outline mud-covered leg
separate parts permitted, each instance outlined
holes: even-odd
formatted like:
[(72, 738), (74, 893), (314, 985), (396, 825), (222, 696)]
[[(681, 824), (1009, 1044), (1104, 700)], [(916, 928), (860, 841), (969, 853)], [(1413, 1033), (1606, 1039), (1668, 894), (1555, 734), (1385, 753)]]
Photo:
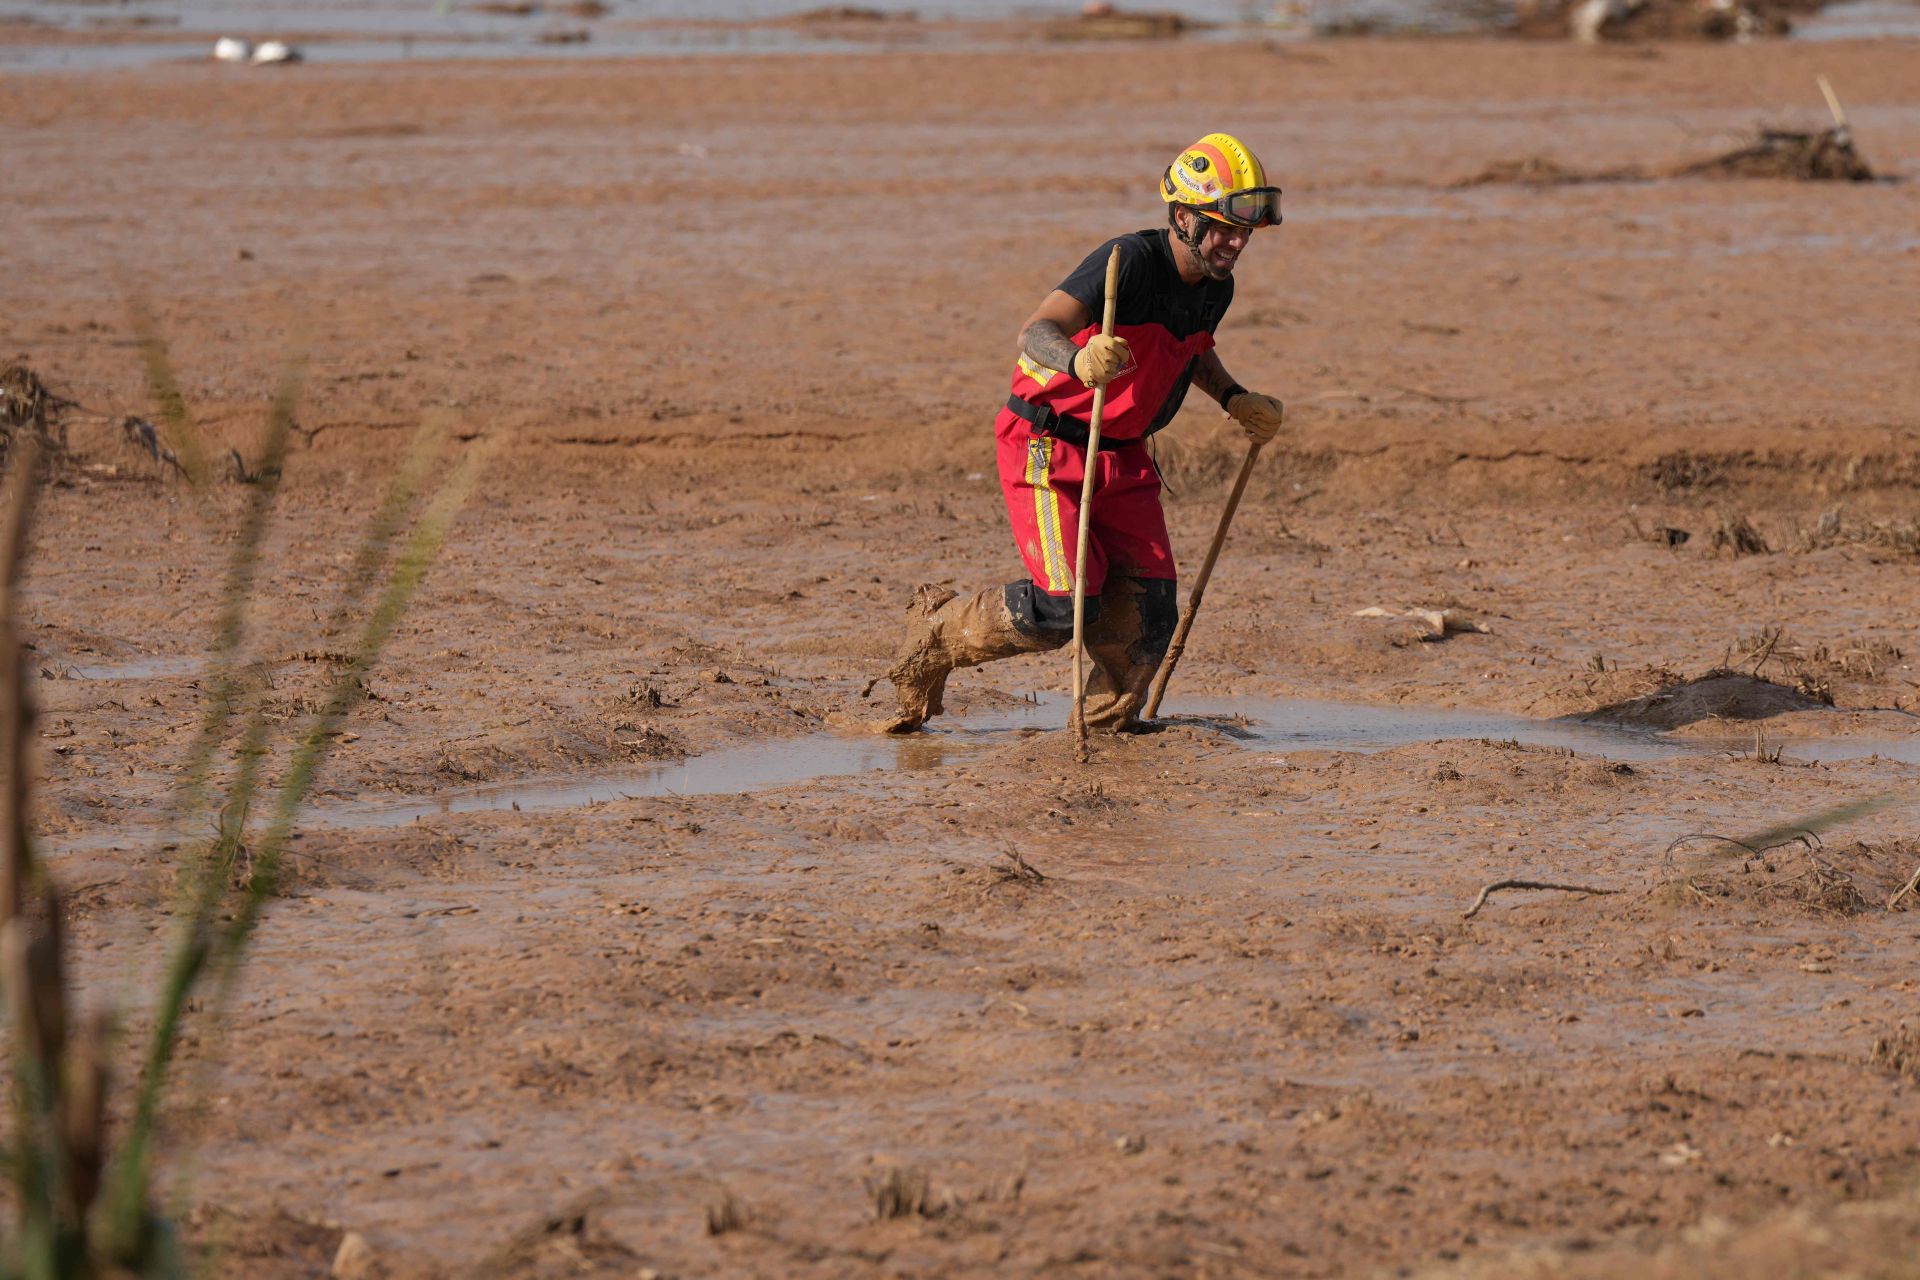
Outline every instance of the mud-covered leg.
[(1005, 587), (992, 587), (967, 598), (930, 584), (918, 587), (908, 610), (907, 634), (896, 660), (885, 676), (894, 686), (898, 700), (897, 714), (880, 728), (891, 733), (910, 732), (943, 711), (944, 682), (953, 670), (1019, 654), (1057, 650), (1070, 636), (1070, 630), (1051, 629), (1033, 614), (1033, 585), (1024, 582)]
[(1098, 620), (1087, 626), (1086, 647), (1095, 667), (1088, 677), (1085, 705), (1088, 728), (1111, 733), (1140, 732), (1149, 726), (1138, 718), (1153, 678), (1170, 641), (1178, 616), (1176, 584), (1173, 580), (1115, 577), (1103, 592)]

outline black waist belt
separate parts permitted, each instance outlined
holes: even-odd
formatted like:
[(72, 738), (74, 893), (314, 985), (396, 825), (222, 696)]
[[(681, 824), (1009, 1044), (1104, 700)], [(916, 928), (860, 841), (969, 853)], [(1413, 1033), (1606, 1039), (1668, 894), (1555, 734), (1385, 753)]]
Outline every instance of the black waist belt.
[[(1090, 433), (1090, 424), (1084, 420), (1059, 413), (1050, 407), (1037, 405), (1017, 395), (1011, 395), (1006, 407), (1031, 425), (1037, 433), (1052, 437), (1084, 449), (1087, 445)], [(1112, 451), (1137, 442), (1137, 438), (1115, 439), (1103, 435), (1099, 447), (1101, 451)]]

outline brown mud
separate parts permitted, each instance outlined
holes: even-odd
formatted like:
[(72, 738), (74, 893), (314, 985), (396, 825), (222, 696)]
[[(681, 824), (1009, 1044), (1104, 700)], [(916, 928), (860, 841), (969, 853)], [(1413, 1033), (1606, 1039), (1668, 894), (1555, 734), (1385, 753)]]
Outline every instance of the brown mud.
[[(1450, 188), (1456, 175), (1567, 143), (1597, 166), (1669, 164), (1834, 78), (1864, 144), (1898, 171), (1920, 155), (1920, 86), (1904, 47), (1652, 46), (1642, 56), (1487, 41), (667, 60), (627, 64), (322, 67), (241, 80), (201, 66), (0, 81), (0, 127), (29, 182), (4, 189), (5, 354), (104, 414), (150, 416), (128, 295), (147, 298), (214, 455), (253, 457), (276, 369), (304, 349), (309, 376), (264, 572), (267, 694), (294, 725), (347, 647), (324, 623), (356, 540), (416, 425), (500, 451), (320, 783), (329, 811), (821, 740), (889, 711), (859, 692), (886, 664), (915, 584), (970, 590), (1014, 575), (987, 432), (1021, 318), (1089, 245), (1160, 217), (1151, 177), (1193, 135), (1227, 125), (1255, 142), (1287, 188), (1288, 222), (1248, 248), (1221, 352), (1237, 378), (1288, 400), (1290, 428), (1263, 456), (1177, 678), (1165, 733), (1099, 744), (1087, 769), (1060, 732), (911, 738), (885, 767), (754, 791), (432, 811), (400, 825), (312, 825), (227, 1018), (197, 1023), (167, 1135), (192, 1237), (226, 1275), (321, 1273), (349, 1231), (390, 1275), (1359, 1276), (1455, 1265), (1500, 1274), (1785, 1274), (1795, 1223), (1839, 1223), (1816, 1247), (1866, 1275), (1912, 1227), (1920, 1106), (1913, 1070), (1915, 901), (1883, 905), (1920, 861), (1906, 798), (1772, 853), (1714, 841), (1916, 786), (1915, 766), (1870, 755), (1815, 761), (1751, 738), (1901, 734), (1920, 702), (1913, 662), (1920, 379), (1910, 336), (1920, 188), (1765, 181)], [(180, 839), (152, 839), (202, 704), (199, 669), (243, 486), (215, 486), (211, 526), (172, 469), (111, 424), (76, 422), (39, 526), (28, 590), (45, 751), (41, 839), (71, 897), (84, 991), (144, 1027)], [(1645, 761), (1477, 736), (1350, 750), (1244, 741), (1243, 700), (1290, 696), (1620, 722), (1735, 742)], [(1193, 404), (1159, 445), (1178, 550), (1196, 564), (1243, 446), (1218, 412)], [(954, 724), (1060, 691), (1068, 660), (1051, 654), (958, 673), (946, 694)], [(1501, 893), (1464, 921), (1476, 892), (1501, 878), (1592, 885), (1616, 894)], [(1130, 86), (1094, 129), (1075, 125), (1095, 80)], [(1731, 557), (1710, 544), (1733, 515), (1770, 549)], [(1406, 610), (1485, 622), (1437, 639)]]

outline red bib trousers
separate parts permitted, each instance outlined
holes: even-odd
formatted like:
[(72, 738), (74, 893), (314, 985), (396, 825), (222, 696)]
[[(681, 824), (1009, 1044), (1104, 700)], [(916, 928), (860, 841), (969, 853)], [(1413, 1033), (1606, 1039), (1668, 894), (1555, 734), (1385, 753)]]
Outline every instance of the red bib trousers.
[[(1070, 596), (1073, 590), (1081, 492), (1085, 473), (1085, 450), (1066, 441), (1034, 433), (1030, 423), (1003, 408), (995, 423), (999, 477), (1016, 543), (1035, 588), (1050, 596)], [(1099, 597), (1110, 575), (1170, 581), (1178, 577), (1160, 500), (1161, 481), (1142, 439), (1099, 450), (1095, 463), (1094, 498), (1085, 573), (1087, 597)]]

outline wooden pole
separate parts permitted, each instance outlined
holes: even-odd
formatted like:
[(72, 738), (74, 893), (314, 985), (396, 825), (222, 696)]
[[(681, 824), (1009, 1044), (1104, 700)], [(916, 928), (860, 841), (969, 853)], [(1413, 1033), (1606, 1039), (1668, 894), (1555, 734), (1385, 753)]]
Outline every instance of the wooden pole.
[[(1085, 451), (1076, 554), (1074, 561), (1073, 618), (1073, 703), (1072, 724), (1078, 759), (1084, 763), (1089, 757), (1084, 707), (1084, 644), (1085, 580), (1082, 571), (1088, 551), (1090, 522), (1101, 430), (1106, 398), (1106, 386), (1104, 382), (1095, 390)], [(1115, 325), (1121, 248), (1116, 244), (1109, 258), (1106, 270), (1102, 335), (1111, 338)]]
[(1150, 720), (1157, 715), (1167, 686), (1182, 654), (1209, 580), (1262, 447), (1261, 443), (1251, 443), (1235, 481), (1211, 542), (1168, 650), (1155, 677), (1143, 716)]

